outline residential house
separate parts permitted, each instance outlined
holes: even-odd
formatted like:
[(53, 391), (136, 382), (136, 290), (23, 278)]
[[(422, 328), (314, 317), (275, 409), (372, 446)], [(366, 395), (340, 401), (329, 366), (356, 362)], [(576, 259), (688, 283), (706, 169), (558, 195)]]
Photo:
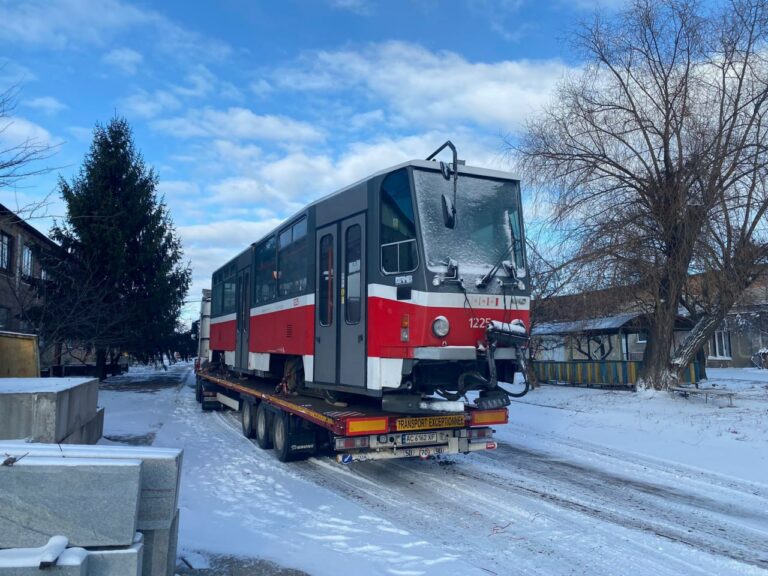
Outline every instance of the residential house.
[(0, 330), (27, 333), (35, 333), (37, 329), (29, 312), (40, 303), (32, 285), (34, 280), (46, 277), (44, 272), (37, 257), (43, 251), (55, 250), (58, 246), (46, 236), (0, 203)]
[[(642, 361), (646, 345), (647, 321), (641, 296), (631, 286), (563, 296), (532, 303), (532, 330), (535, 356), (537, 360), (562, 362), (577, 360)], [(768, 351), (768, 278), (762, 277), (747, 290), (711, 338), (703, 353), (708, 367), (743, 367), (757, 365), (762, 361), (768, 361), (768, 353), (761, 359), (760, 351)], [(679, 343), (694, 323), (682, 308), (675, 324), (674, 344)]]

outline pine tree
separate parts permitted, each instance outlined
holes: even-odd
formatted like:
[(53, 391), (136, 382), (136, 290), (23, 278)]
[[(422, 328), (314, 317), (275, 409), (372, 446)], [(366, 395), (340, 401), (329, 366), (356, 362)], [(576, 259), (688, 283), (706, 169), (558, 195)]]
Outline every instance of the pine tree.
[(130, 127), (126, 119), (114, 118), (105, 126), (97, 124), (90, 150), (78, 175), (69, 183), (62, 178), (59, 182), (59, 191), (67, 207), (66, 221), (54, 227), (51, 235), (62, 247), (65, 257), (49, 267), (48, 301), (53, 303), (48, 310), (52, 323), (59, 326), (58, 335), (95, 346), (100, 375), (103, 376), (107, 352), (124, 351), (142, 357), (151, 356), (163, 350), (174, 337), (175, 329), (190, 282), (191, 272), (183, 262), (182, 248), (163, 200), (156, 193), (158, 179), (153, 169), (147, 169), (141, 155), (135, 148)]

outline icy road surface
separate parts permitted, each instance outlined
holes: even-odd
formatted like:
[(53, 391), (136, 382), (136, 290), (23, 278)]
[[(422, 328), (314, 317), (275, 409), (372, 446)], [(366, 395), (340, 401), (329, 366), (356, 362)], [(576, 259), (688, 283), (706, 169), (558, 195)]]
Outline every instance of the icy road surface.
[[(765, 466), (765, 399), (760, 385), (744, 412), (662, 398), (654, 417), (676, 419), (668, 425), (667, 451), (655, 448), (660, 438), (642, 427), (655, 428), (645, 408), (640, 416), (627, 412), (630, 395), (567, 389), (540, 389), (526, 397), (531, 403), (514, 403), (510, 408), (512, 424), (499, 428), (500, 448), (495, 452), (428, 461), (408, 460), (340, 465), (325, 457), (284, 465), (242, 436), (237, 412), (201, 413), (190, 387), (194, 378), (187, 365), (162, 374), (147, 372), (115, 378), (99, 396), (106, 409), (105, 435), (115, 441), (147, 442), (159, 446), (177, 446), (185, 449), (181, 502), (180, 555), (192, 563), (205, 561), (206, 554), (226, 554), (262, 558), (315, 575), (633, 574), (637, 575), (768, 574), (768, 486), (760, 481), (768, 476)], [(724, 473), (720, 453), (729, 446), (705, 434), (680, 440), (688, 418), (697, 423), (712, 417), (726, 418), (725, 429), (734, 429), (730, 418), (747, 425), (754, 419), (764, 424), (745, 442), (726, 435), (722, 442), (733, 442), (730, 457), (753, 472), (739, 477)], [(676, 455), (690, 441), (694, 455), (711, 459), (711, 465), (685, 466), (663, 456)], [(632, 452), (616, 448), (623, 434)]]

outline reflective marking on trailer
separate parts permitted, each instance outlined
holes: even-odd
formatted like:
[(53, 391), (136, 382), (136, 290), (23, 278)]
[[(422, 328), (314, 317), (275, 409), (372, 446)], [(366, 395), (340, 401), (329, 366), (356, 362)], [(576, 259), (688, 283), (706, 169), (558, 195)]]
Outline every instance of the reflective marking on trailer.
[(396, 430), (400, 431), (419, 430), (441, 428), (461, 427), (465, 426), (466, 422), (464, 413), (452, 415), (408, 418), (400, 418), (396, 420)]

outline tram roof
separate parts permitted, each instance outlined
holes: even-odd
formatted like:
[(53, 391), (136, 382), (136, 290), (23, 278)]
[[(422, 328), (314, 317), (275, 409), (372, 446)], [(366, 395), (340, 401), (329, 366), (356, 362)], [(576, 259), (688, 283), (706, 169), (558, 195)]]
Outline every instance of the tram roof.
[[(286, 221), (290, 220), (301, 212), (312, 206), (341, 194), (348, 190), (376, 177), (387, 174), (406, 167), (414, 167), (440, 171), (440, 163), (434, 160), (430, 161), (418, 159), (414, 159), (389, 167), (367, 176), (353, 183), (319, 198), (314, 201), (298, 212), (285, 220)], [(459, 164), (459, 175), (465, 174), (490, 178), (519, 181), (519, 179), (508, 172)]]
[[(252, 242), (243, 250), (213, 271), (214, 273), (224, 268), (252, 249), (254, 245), (312, 207), (356, 187), (369, 180), (395, 171), (407, 167), (413, 167), (440, 171), (440, 162), (433, 160), (414, 159), (386, 168), (360, 179), (353, 183), (323, 196), (306, 205), (300, 210), (285, 218), (281, 223), (258, 239)], [(459, 163), (459, 175), (468, 175), (516, 181), (521, 180), (509, 172), (472, 166)]]

